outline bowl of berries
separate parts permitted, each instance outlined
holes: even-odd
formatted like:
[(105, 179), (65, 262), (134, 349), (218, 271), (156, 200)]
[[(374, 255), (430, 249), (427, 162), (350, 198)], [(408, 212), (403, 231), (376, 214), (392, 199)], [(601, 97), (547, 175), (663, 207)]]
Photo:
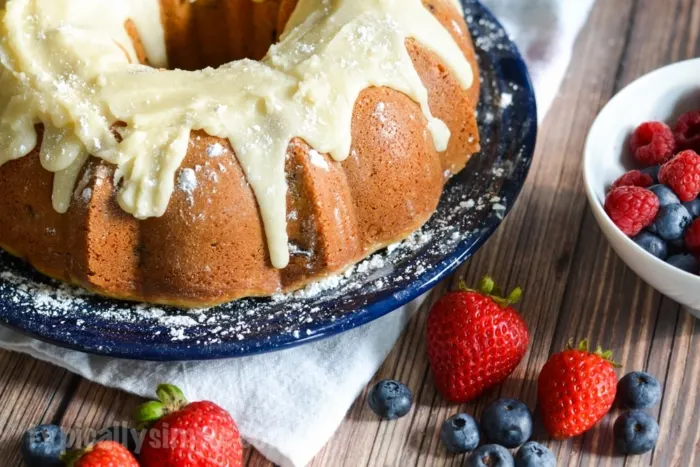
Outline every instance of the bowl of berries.
[(697, 78), (700, 73), (700, 58), (674, 64), (645, 75), (622, 90), (604, 107), (591, 127), (585, 146), (583, 169), (586, 192), (594, 216), (613, 248), (628, 266), (644, 280), (663, 294), (690, 308), (693, 314), (700, 318), (700, 157), (700, 83)]

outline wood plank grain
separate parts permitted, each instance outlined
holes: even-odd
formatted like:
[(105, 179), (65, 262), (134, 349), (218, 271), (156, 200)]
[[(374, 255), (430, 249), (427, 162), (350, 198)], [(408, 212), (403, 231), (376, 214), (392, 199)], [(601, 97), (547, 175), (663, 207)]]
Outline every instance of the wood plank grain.
[(20, 464), (19, 445), (20, 437), (27, 428), (41, 423), (52, 422), (64, 399), (70, 393), (73, 377), (67, 371), (24, 355), (0, 351), (0, 455), (4, 465), (12, 466)]

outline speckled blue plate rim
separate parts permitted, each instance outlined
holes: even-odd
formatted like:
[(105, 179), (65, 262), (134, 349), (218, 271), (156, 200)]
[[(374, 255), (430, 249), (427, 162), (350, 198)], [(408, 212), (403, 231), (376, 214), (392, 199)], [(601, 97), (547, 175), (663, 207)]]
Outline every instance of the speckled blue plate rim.
[[(105, 345), (105, 335), (84, 328), (79, 336), (68, 338), (65, 331), (58, 326), (49, 326), (34, 319), (27, 320), (16, 314), (11, 314), (2, 317), (3, 325), (28, 336), (61, 347), (87, 353), (118, 358), (155, 361), (179, 361), (216, 359), (247, 356), (285, 349), (323, 339), (366, 324), (395, 310), (431, 290), (435, 285), (454, 271), (487, 241), (510, 211), (523, 187), (532, 162), (537, 136), (537, 110), (533, 87), (526, 65), (515, 45), (508, 39), (510, 49), (508, 54), (495, 62), (500, 72), (498, 80), (515, 84), (522, 88), (526, 101), (517, 103), (524, 117), (519, 123), (523, 125), (520, 156), (510, 176), (505, 179), (498, 194), (505, 208), (502, 218), (494, 215), (489, 215), (478, 230), (461, 241), (452, 252), (434, 267), (419, 276), (404, 289), (380, 298), (338, 318), (312, 328), (312, 333), (306, 337), (296, 338), (286, 332), (258, 339), (247, 339), (241, 343), (229, 341), (202, 345), (180, 342), (165, 344), (142, 344), (122, 342)], [(502, 26), (490, 11), (477, 0), (462, 0), (463, 4), (475, 14), (492, 23), (496, 29), (504, 30)]]

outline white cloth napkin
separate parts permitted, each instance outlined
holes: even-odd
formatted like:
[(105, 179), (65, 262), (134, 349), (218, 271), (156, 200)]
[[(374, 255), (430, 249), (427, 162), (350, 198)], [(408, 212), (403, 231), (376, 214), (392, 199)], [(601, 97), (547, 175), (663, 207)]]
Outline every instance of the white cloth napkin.
[[(337, 429), (354, 400), (382, 363), (398, 338), (412, 313), (418, 308), (422, 299), (418, 300), (370, 324), (325, 340), (281, 352), (230, 360), (206, 362), (154, 363), (119, 360), (89, 355), (60, 348), (28, 338), (5, 328), (0, 328), (0, 347), (29, 354), (36, 358), (56, 364), (93, 381), (143, 396), (151, 397), (157, 383), (170, 382), (179, 385), (191, 400), (211, 399), (230, 411), (237, 421), (243, 437), (270, 460), (282, 466), (299, 466), (307, 464)], [(554, 97), (570, 59), (573, 42), (594, 0), (485, 0), (486, 4), (500, 17), (528, 61), (537, 90), (540, 115), (544, 114)]]

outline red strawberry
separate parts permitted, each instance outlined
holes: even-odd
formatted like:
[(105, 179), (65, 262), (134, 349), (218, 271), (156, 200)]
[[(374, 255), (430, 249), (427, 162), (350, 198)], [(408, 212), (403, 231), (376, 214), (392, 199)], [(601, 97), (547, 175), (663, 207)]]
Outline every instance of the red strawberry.
[(621, 186), (636, 186), (646, 188), (653, 185), (653, 178), (649, 174), (642, 172), (638, 170), (633, 170), (624, 174), (617, 179), (611, 186), (610, 191)]
[(238, 429), (230, 414), (216, 404), (207, 401), (188, 403), (183, 394), (177, 387), (170, 385), (160, 385), (156, 392), (160, 400), (145, 403), (138, 409), (137, 420), (142, 423), (156, 422), (148, 429), (140, 456), (141, 466), (146, 467), (238, 467), (243, 463), (242, 445)]
[(635, 236), (654, 221), (659, 209), (659, 198), (651, 191), (640, 187), (632, 186), (624, 186), (613, 189), (607, 196), (604, 205), (604, 209), (615, 225), (625, 234), (631, 237)]
[(68, 467), (112, 467), (116, 466), (123, 467), (139, 467), (139, 464), (134, 456), (130, 453), (126, 447), (114, 441), (101, 441), (82, 450), (66, 454), (63, 460)]
[(554, 439), (563, 439), (579, 435), (589, 430), (608, 413), (615, 399), (617, 380), (615, 369), (616, 365), (612, 360), (612, 351), (603, 352), (599, 346), (594, 353), (589, 351), (587, 341), (583, 339), (577, 348), (573, 348), (573, 341), (569, 342), (567, 349), (550, 357), (541, 370), (538, 380), (538, 406), (542, 415), (544, 426)]
[(659, 172), (659, 181), (671, 188), (682, 202), (688, 202), (694, 200), (700, 193), (700, 156), (692, 150), (686, 150), (679, 153), (672, 159), (663, 165)]
[(427, 351), (436, 387), (445, 399), (452, 402), (464, 402), (474, 399), (488, 389), (502, 382), (510, 375), (526, 353), (529, 338), (527, 326), (522, 318), (510, 305), (518, 301), (522, 292), (518, 287), (506, 298), (501, 298), (491, 278), (484, 277), (478, 291), (466, 289), (462, 284), (462, 290), (450, 293), (441, 298), (430, 310), (427, 323)]

